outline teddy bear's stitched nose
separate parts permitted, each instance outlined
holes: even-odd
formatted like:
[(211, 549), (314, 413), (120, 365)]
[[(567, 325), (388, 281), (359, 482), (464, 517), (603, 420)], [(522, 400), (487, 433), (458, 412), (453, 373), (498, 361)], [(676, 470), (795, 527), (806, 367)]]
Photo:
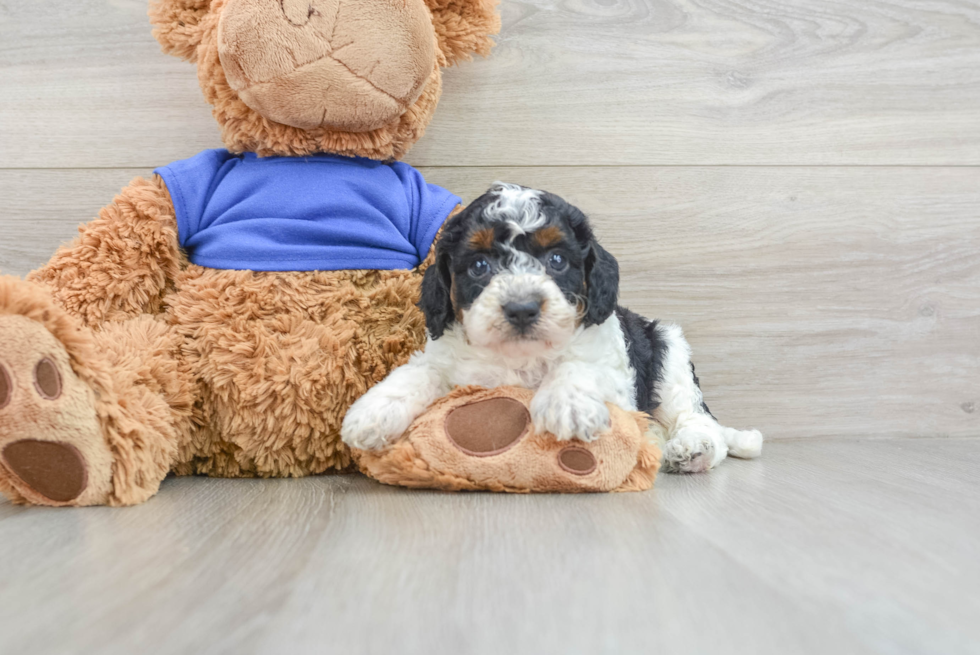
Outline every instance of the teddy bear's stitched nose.
[(273, 121), (302, 129), (326, 128), (354, 132), (374, 130), (398, 118), (417, 100), (435, 67), (435, 41), (429, 13), (422, 0), (227, 0), (218, 25), (218, 54), (229, 85), (250, 108)]

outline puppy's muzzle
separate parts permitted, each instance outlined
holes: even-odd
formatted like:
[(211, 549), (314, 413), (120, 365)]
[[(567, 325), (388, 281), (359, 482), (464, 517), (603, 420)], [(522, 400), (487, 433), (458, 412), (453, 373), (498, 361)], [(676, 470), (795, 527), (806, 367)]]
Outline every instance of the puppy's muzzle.
[(541, 301), (537, 300), (521, 300), (523, 301), (509, 302), (502, 306), (502, 311), (508, 323), (522, 333), (526, 331), (537, 323), (541, 315)]

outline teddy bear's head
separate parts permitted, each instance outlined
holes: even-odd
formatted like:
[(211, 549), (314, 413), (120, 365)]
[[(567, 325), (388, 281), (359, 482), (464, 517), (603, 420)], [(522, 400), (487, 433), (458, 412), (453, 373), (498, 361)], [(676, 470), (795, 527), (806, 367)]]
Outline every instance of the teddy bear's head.
[(165, 51), (197, 64), (200, 85), (220, 125), (225, 145), (233, 152), (252, 151), (262, 155), (304, 155), (323, 151), (385, 160), (401, 157), (422, 135), (433, 114), (441, 91), (441, 68), (477, 53), (487, 55), (499, 26), (495, 0), (159, 0), (149, 7), (155, 35)]

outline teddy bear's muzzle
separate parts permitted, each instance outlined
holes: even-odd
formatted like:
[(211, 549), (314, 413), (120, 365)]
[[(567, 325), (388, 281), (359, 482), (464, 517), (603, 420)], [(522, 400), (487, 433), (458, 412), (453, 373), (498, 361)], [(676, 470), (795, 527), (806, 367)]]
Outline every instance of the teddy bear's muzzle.
[(429, 13), (421, 0), (227, 0), (218, 25), (218, 52), (227, 80), (245, 104), (269, 120), (302, 129), (326, 128), (354, 132), (372, 131), (398, 118), (417, 100), (435, 67), (435, 39)]

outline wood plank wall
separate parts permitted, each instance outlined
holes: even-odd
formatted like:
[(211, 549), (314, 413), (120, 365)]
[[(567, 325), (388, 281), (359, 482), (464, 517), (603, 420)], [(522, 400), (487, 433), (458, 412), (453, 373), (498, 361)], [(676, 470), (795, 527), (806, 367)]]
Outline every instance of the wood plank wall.
[[(624, 303), (649, 316), (679, 322), (687, 331), (710, 406), (727, 424), (760, 427), (770, 439), (821, 436), (980, 436), (980, 2), (973, 0), (538, 0), (504, 1), (503, 29), (493, 56), (446, 71), (444, 97), (429, 132), (407, 158), (430, 178), (471, 200), (497, 178), (545, 188), (565, 196), (593, 216), (602, 239), (622, 263)], [(0, 2), (0, 271), (21, 275), (41, 263), (134, 176), (221, 143), (191, 66), (161, 54), (150, 33), (144, 0)]]

